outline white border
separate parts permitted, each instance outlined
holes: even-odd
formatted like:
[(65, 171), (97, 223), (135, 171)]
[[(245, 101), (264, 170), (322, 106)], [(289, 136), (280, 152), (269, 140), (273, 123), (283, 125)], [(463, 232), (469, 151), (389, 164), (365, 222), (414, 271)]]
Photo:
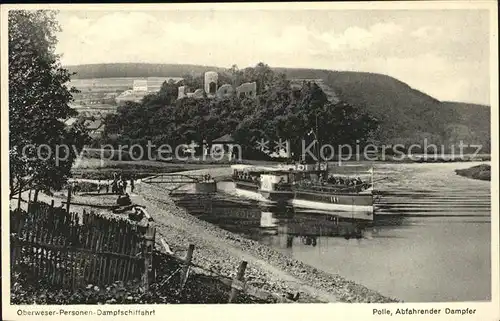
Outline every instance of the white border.
[[(492, 136), (492, 183), (491, 196), (492, 214), (491, 218), (492, 252), (492, 301), (480, 303), (475, 302), (449, 303), (365, 304), (343, 304), (267, 305), (222, 305), (218, 306), (204, 305), (148, 305), (134, 306), (141, 309), (155, 309), (155, 316), (142, 318), (121, 316), (123, 320), (147, 319), (178, 320), (190, 320), (201, 319), (205, 321), (227, 319), (235, 320), (280, 319), (289, 321), (298, 320), (326, 319), (357, 320), (385, 319), (387, 316), (372, 316), (372, 309), (376, 308), (381, 309), (386, 308), (394, 311), (398, 308), (434, 308), (438, 309), (453, 308), (473, 308), (477, 310), (476, 314), (471, 316), (444, 315), (436, 316), (405, 316), (405, 319), (424, 318), (446, 320), (466, 319), (471, 320), (500, 320), (499, 305), (499, 233), (498, 143), (498, 17), (496, 1), (428, 1), (396, 2), (380, 1), (382, 2), (304, 3), (289, 3), (173, 4), (166, 5), (146, 4), (80, 4), (46, 5), (33, 4), (25, 5), (1, 5), (1, 82), (2, 86), (1, 97), (1, 122), (2, 134), (1, 138), (2, 200), (8, 200), (8, 175), (9, 171), (8, 156), (8, 89), (7, 10), (16, 8), (23, 9), (37, 9), (46, 8), (64, 10), (102, 10), (106, 11), (161, 10), (334, 10), (355, 9), (359, 10), (472, 9), (485, 9), (490, 11), (490, 28), (491, 49), (490, 54), (491, 86)], [(9, 305), (10, 292), (9, 253), (9, 214), (9, 202), (2, 202), (2, 299), (3, 320), (35, 320), (37, 317), (20, 317), (16, 315), (17, 308)], [(29, 310), (72, 309), (81, 309), (88, 308), (95, 311), (99, 306), (78, 306), (29, 306)], [(115, 309), (129, 309), (133, 306), (122, 306), (104, 306)], [(60, 319), (60, 317), (38, 317), (44, 320)], [(79, 317), (78, 320), (91, 319), (96, 317)]]

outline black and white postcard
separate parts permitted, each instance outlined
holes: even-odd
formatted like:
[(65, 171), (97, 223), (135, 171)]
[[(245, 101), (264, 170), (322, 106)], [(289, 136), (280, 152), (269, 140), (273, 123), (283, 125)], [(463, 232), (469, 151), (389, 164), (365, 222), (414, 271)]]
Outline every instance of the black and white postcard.
[(2, 230), (2, 320), (94, 320), (98, 318), (136, 320), (421, 320), (499, 320), (498, 69), (498, 17), (496, 1), (363, 2), (1, 5)]

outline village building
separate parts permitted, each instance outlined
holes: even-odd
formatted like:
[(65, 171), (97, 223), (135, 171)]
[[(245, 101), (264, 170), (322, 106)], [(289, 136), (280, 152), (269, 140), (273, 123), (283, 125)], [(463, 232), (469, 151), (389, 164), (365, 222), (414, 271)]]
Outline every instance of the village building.
[(119, 105), (123, 104), (127, 102), (134, 102), (138, 103), (142, 101), (142, 99), (149, 93), (146, 91), (141, 91), (127, 90), (122, 93), (117, 97), (115, 99), (116, 103)]
[(84, 125), (89, 132), (89, 136), (92, 138), (98, 138), (102, 137), (104, 130), (104, 123), (103, 119), (87, 119), (84, 123)]
[[(235, 148), (237, 144), (231, 134), (226, 134), (214, 140), (213, 139), (210, 149), (204, 149), (204, 156), (211, 156), (217, 154), (217, 158), (226, 158), (232, 160), (239, 155), (232, 155), (239, 150)], [(219, 156), (219, 151), (223, 151), (223, 156)]]

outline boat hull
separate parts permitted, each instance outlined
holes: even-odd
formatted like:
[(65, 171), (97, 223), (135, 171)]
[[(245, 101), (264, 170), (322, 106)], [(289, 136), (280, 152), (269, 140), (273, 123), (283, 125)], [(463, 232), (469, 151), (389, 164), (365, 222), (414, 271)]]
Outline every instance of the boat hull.
[(339, 217), (349, 219), (367, 221), (373, 221), (374, 217), (374, 208), (371, 195), (325, 195), (319, 195), (318, 200), (313, 200), (301, 198), (304, 194), (296, 192), (276, 192), (262, 191), (256, 187), (251, 189), (244, 185), (236, 184), (235, 186), (238, 195), (249, 198), (272, 204), (290, 205), (297, 209), (306, 210), (313, 210), (320, 213)]
[(323, 213), (327, 213), (330, 211), (335, 212), (331, 215), (357, 220), (373, 221), (373, 214), (374, 210), (373, 205), (357, 205), (335, 204), (321, 202), (311, 201), (300, 199), (290, 199), (289, 204), (296, 208), (301, 209), (312, 209), (320, 211)]
[(259, 186), (256, 184), (251, 183), (247, 182), (235, 182), (235, 187), (238, 189), (247, 191), (256, 192), (256, 194), (259, 190)]

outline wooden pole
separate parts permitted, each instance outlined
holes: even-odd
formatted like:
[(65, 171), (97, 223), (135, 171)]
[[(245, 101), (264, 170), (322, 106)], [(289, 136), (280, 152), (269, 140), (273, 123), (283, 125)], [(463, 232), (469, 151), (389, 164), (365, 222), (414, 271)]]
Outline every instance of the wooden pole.
[(185, 258), (184, 261), (184, 266), (181, 272), (181, 281), (180, 290), (184, 289), (184, 287), (187, 281), (189, 272), (190, 265), (191, 263), (194, 250), (195, 247), (194, 244), (190, 244)]
[[(242, 281), (244, 276), (245, 271), (247, 266), (247, 261), (242, 261), (240, 264), (236, 277), (233, 279), (233, 283), (241, 283), (237, 281)], [(237, 288), (232, 286), (230, 296), (228, 302), (228, 303), (232, 303), (236, 297), (239, 291)]]
[(154, 227), (148, 226), (146, 232), (143, 250), (144, 263), (143, 284), (145, 291), (149, 290), (149, 285), (151, 280), (152, 268), (152, 259), (153, 249), (155, 242), (155, 237), (156, 231)]
[(53, 207), (54, 209), (54, 201), (52, 198), (51, 203), (50, 205), (52, 209)]
[(38, 202), (39, 190), (37, 189), (35, 189), (33, 201), (34, 203)]
[(164, 239), (165, 238), (160, 237), (160, 242), (161, 240), (162, 245), (164, 248), (166, 253), (171, 255), (175, 254), (174, 253), (170, 248), (168, 244)]
[(17, 208), (19, 209), (21, 208), (21, 204), (22, 188), (23, 186), (22, 181), (20, 184), (18, 196), (18, 204)]
[(28, 196), (27, 209), (28, 213), (30, 210), (30, 209), (32, 201), (32, 189), (30, 188)]
[(70, 211), (71, 196), (72, 192), (72, 185), (68, 185), (67, 201), (66, 204), (66, 212), (69, 213)]

